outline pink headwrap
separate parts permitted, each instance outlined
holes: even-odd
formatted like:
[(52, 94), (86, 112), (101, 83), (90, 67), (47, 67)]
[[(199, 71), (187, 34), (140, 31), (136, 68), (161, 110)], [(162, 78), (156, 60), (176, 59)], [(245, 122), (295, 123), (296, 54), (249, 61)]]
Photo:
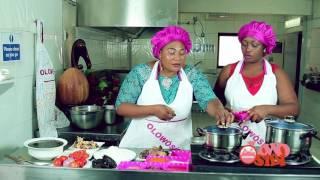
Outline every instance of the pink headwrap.
[(262, 21), (261, 22), (257, 21), (254, 20), (247, 24), (243, 25), (240, 29), (238, 33), (238, 38), (240, 42), (245, 38), (247, 37), (251, 37), (254, 38), (260, 42), (265, 46), (266, 50), (266, 54), (270, 54), (272, 53), (272, 49), (276, 46), (276, 37), (274, 32), (273, 31), (272, 26)]
[(184, 44), (187, 55), (189, 53), (192, 46), (192, 45), (189, 34), (186, 30), (181, 27), (177, 26), (169, 26), (162, 29), (162, 30), (158, 32), (153, 36), (151, 40), (152, 48), (152, 52), (154, 57), (158, 59), (159, 59), (159, 55), (162, 48), (169, 43), (173, 41), (179, 41)]

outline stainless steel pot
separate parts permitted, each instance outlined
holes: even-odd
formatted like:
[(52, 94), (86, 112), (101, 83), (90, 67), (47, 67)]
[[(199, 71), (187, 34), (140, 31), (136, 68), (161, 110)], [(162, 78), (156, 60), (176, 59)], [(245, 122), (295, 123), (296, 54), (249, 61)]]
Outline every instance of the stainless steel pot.
[(215, 150), (223, 150), (229, 152), (231, 152), (235, 150), (241, 146), (242, 136), (242, 131), (240, 128), (232, 127), (225, 128), (221, 128), (217, 126), (209, 126), (203, 129), (199, 128), (197, 128), (198, 133), (205, 136), (205, 142), (206, 146)]
[(315, 136), (317, 132), (316, 131), (312, 126), (306, 124), (295, 122), (295, 120), (289, 119), (278, 119), (274, 120), (266, 121), (267, 122), (267, 126), (266, 143), (282, 143), (287, 144), (290, 148), (291, 151), (290, 154), (297, 154), (302, 151), (308, 151), (311, 146), (312, 135), (313, 136)]

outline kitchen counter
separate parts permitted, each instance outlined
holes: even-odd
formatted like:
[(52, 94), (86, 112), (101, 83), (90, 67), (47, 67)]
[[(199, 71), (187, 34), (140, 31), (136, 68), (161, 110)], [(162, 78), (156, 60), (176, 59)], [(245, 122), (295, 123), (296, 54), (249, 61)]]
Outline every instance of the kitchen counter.
[[(245, 168), (232, 167), (227, 164), (224, 166), (217, 167), (213, 169), (196, 169), (191, 167), (191, 172), (167, 172), (135, 171), (121, 171), (113, 169), (95, 169), (91, 168), (85, 169), (60, 168), (47, 166), (23, 165), (16, 165), (13, 161), (6, 158), (0, 157), (0, 179), (6, 180), (7, 179), (15, 179), (32, 180), (43, 179), (47, 180), (66, 179), (71, 180), (88, 179), (92, 180), (101, 179), (113, 180), (124, 179), (136, 180), (147, 179), (159, 180), (184, 179), (190, 180), (195, 179), (207, 180), (211, 179), (222, 180), (230, 179), (235, 180), (265, 180), (269, 179), (276, 180), (297, 180), (320, 179), (320, 170), (316, 169), (312, 170), (312, 169), (304, 172), (303, 170), (295, 171), (295, 168), (288, 168), (284, 169), (278, 168), (254, 168), (258, 170), (253, 172)], [(211, 118), (207, 117), (206, 113), (193, 113), (194, 128), (199, 127), (203, 127), (211, 124)], [(313, 139), (312, 146), (310, 150), (316, 159), (320, 159), (320, 141)], [(15, 152), (11, 153), (15, 156), (21, 156), (25, 159), (33, 160), (27, 153), (27, 148), (18, 148)], [(106, 130), (111, 132), (112, 128), (118, 128), (117, 124), (116, 126), (110, 126), (100, 129), (102, 132)], [(66, 128), (61, 130), (61, 132), (70, 132), (70, 129)], [(80, 131), (82, 134), (91, 133), (91, 131)], [(119, 125), (125, 127), (129, 124), (118, 124)], [(113, 135), (107, 134), (107, 135), (111, 137)]]
[[(0, 159), (0, 179), (18, 179), (31, 180), (44, 179), (48, 180), (65, 179), (71, 180), (88, 179), (92, 180), (101, 179), (106, 179), (110, 180), (115, 179), (126, 179), (135, 180), (148, 179), (159, 180), (168, 179), (166, 180), (175, 179), (185, 179), (189, 180), (193, 179), (210, 180), (208, 179), (224, 180), (228, 179), (237, 180), (257, 180), (255, 179), (264, 180), (270, 179), (275, 180), (292, 180), (305, 179), (303, 180), (312, 179), (320, 179), (320, 170), (316, 169), (304, 172), (295, 172), (294, 168), (292, 169), (288, 168), (284, 171), (280, 168), (275, 170), (263, 168), (253, 173), (242, 168), (230, 167), (226, 169), (227, 166), (218, 168), (209, 172), (198, 170), (192, 170), (189, 172), (166, 172), (134, 171), (121, 171), (113, 169), (83, 169), (61, 168), (44, 166), (24, 165), (20, 165), (14, 164), (14, 162), (6, 158)], [(21, 148), (12, 154), (21, 156), (23, 157), (28, 156), (26, 148)], [(320, 142), (315, 139), (311, 152), (316, 150), (313, 147), (319, 147)], [(317, 159), (320, 159), (318, 155)]]

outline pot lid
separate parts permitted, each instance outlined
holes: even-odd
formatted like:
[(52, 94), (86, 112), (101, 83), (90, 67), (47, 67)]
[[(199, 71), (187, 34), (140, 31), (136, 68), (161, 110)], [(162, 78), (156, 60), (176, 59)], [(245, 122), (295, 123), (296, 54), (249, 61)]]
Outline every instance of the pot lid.
[(215, 134), (226, 135), (240, 134), (241, 132), (242, 131), (238, 128), (234, 127), (229, 127), (223, 128), (216, 126), (209, 126), (204, 129), (209, 133)]
[(311, 126), (306, 124), (300, 123), (294, 121), (278, 120), (270, 120), (272, 121), (268, 121), (267, 124), (268, 125), (272, 127), (280, 129), (297, 130), (310, 130), (315, 129)]

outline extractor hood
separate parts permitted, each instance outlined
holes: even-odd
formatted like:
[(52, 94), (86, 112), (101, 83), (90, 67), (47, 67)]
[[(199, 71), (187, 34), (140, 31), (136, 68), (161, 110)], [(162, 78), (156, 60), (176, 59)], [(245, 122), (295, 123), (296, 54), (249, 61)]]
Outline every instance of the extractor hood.
[(136, 33), (141, 33), (142, 29), (148, 27), (163, 27), (168, 25), (177, 24), (178, 14), (178, 0), (77, 0), (77, 22), (78, 26), (82, 26), (93, 27), (103, 29), (107, 29), (111, 28), (126, 31), (133, 34)]

